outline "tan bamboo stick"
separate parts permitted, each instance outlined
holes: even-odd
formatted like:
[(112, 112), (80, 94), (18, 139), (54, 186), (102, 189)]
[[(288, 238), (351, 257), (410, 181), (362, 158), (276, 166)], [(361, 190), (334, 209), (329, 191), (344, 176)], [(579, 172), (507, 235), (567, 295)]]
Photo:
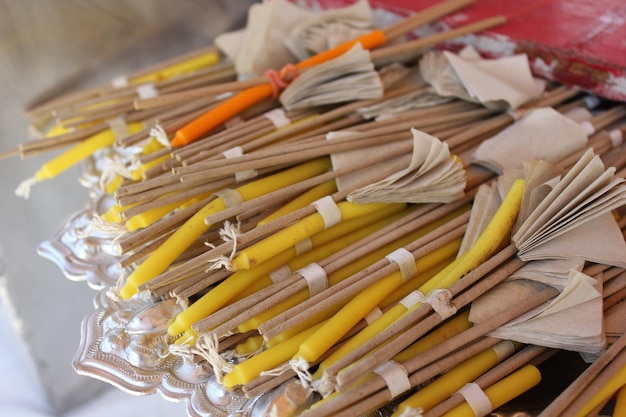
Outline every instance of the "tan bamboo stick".
[(477, 33), (504, 24), (507, 19), (503, 16), (496, 16), (465, 25), (450, 30), (414, 40), (382, 47), (370, 52), (372, 60), (376, 65), (395, 57), (410, 53), (414, 53), (423, 49), (454, 38), (471, 33)]
[[(347, 384), (347, 380), (354, 380), (359, 375), (365, 374), (374, 362), (382, 362), (389, 359), (398, 353), (442, 321), (442, 317), (437, 314), (432, 313), (432, 308), (429, 304), (425, 304), (406, 314), (400, 319), (359, 347), (327, 368), (325, 373), (332, 376), (337, 375), (339, 383)], [(514, 252), (513, 246), (509, 246), (494, 256), (451, 286), (449, 290), (455, 297), (452, 302), (458, 310), (507, 277), (522, 266), (523, 262), (517, 259), (507, 262)], [(387, 341), (393, 338), (402, 332), (408, 333), (403, 340), (395, 340), (374, 358), (360, 361), (361, 368), (353, 371), (347, 369), (349, 365), (364, 358)], [(339, 375), (342, 368), (346, 370), (340, 378)], [(370, 364), (366, 366), (368, 360)]]
[[(423, 368), (462, 347), (478, 339), (488, 332), (502, 325), (552, 298), (559, 292), (555, 289), (547, 286), (541, 291), (537, 292), (500, 313), (443, 342), (432, 348), (402, 363), (402, 365), (407, 371), (412, 387), (421, 381), (422, 376), (418, 371)], [(359, 401), (365, 396), (370, 396), (381, 390), (385, 392), (384, 402), (392, 400), (384, 379), (375, 373), (366, 381), (325, 402), (316, 404), (316, 407), (307, 410), (300, 415), (304, 417), (322, 417), (346, 408)]]
[[(546, 347), (528, 345), (524, 348), (476, 379), (475, 383), (483, 390), (500, 380), (534, 359), (539, 357), (547, 352), (554, 354), (556, 350), (545, 348)], [(455, 393), (443, 402), (424, 413), (422, 417), (439, 417), (466, 400), (462, 395)]]
[(543, 417), (559, 415), (566, 415), (567, 411), (571, 413), (588, 402), (591, 396), (603, 385), (609, 377), (626, 363), (626, 335), (622, 335), (611, 346), (583, 371), (577, 379), (571, 384), (553, 401), (540, 413), (538, 417)]

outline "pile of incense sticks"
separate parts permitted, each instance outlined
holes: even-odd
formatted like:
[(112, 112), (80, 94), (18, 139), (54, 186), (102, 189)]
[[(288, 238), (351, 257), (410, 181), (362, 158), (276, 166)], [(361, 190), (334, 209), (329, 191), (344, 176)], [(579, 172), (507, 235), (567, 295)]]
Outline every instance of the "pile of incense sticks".
[[(563, 179), (585, 177), (585, 166), (599, 160), (607, 182), (571, 212), (603, 205), (613, 227), (624, 239), (626, 154), (622, 138), (626, 128), (626, 105), (592, 98), (576, 89), (548, 84), (545, 93), (513, 111), (440, 95), (419, 75), (418, 61), (425, 50), (451, 38), (504, 23), (502, 16), (420, 39), (404, 38), (406, 34), (467, 5), (469, 0), (445, 1), (374, 34), (377, 41), (362, 40), (383, 91), (375, 98), (336, 101), (290, 111), (279, 102), (280, 90), (264, 76), (239, 82), (234, 67), (216, 46), (196, 51), (90, 90), (68, 94), (27, 111), (40, 137), (1, 155), (29, 157), (66, 147), (67, 151), (45, 165), (21, 187), (21, 195), (73, 165), (90, 159), (100, 172), (92, 187), (95, 195), (108, 195), (112, 202), (107, 211), (94, 214), (93, 228), (112, 234), (122, 274), (107, 294), (122, 303), (147, 294), (154, 300), (178, 299), (182, 310), (170, 318), (164, 341), (168, 354), (208, 362), (222, 385), (253, 398), (288, 384), (288, 391), (277, 391), (271, 415), (340, 416), (366, 415), (374, 410), (396, 416), (485, 415), (540, 383), (542, 368), (561, 348), (492, 337), (490, 333), (563, 295), (564, 288), (543, 283), (526, 283), (524, 295), (480, 323), (471, 321), (472, 304), (495, 288), (515, 292), (509, 278), (524, 267), (539, 261), (518, 256), (518, 242), (512, 242), (519, 206), (541, 205), (527, 200), (547, 198), (545, 189), (523, 190), (530, 182), (519, 169), (500, 174), (473, 162), (477, 146), (518, 124), (535, 109), (550, 108), (584, 126), (586, 145), (552, 162)], [(543, 405), (542, 415), (596, 415), (611, 402), (617, 416), (626, 409), (626, 339), (619, 331), (603, 335), (605, 346), (587, 356), (588, 366), (562, 394)], [(603, 317), (623, 317), (626, 276), (623, 263), (582, 258), (580, 271), (598, 285)], [(419, 197), (359, 203), (355, 196), (369, 186), (392, 182), (389, 178), (408, 178), (398, 186), (419, 190)], [(342, 56), (356, 44), (350, 40), (343, 49), (323, 61), (278, 71), (280, 82), (288, 83)], [(477, 208), (488, 188), (500, 196), (491, 212)], [(431, 148), (416, 166), (416, 147)], [(421, 172), (436, 155), (444, 155), (431, 171)], [(172, 147), (173, 139), (183, 137), (187, 141)]]

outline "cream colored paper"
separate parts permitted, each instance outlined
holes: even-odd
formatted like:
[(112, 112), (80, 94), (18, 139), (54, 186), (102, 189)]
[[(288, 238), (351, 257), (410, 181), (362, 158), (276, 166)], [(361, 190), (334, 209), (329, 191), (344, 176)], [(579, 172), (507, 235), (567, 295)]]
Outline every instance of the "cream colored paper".
[(291, 29), (284, 40), (284, 44), (298, 60), (304, 60), (310, 56), (331, 48), (362, 35), (374, 29), (372, 10), (367, 0), (361, 0), (351, 5), (343, 8), (333, 9), (313, 14), (297, 22), (295, 26)]
[(541, 94), (544, 88), (544, 82), (534, 79), (530, 71), (530, 67), (526, 54), (521, 54), (495, 59), (484, 59), (471, 47), (466, 47), (458, 55), (448, 51), (438, 52), (431, 52), (425, 55), (420, 62), (420, 68), (425, 79), (434, 86), (441, 95), (458, 97), (470, 101), (482, 103), (488, 107), (493, 107), (503, 109), (515, 109)]
[(587, 145), (587, 135), (579, 124), (551, 108), (538, 108), (528, 112), (519, 120), (493, 137), (486, 140), (480, 145), (472, 156), (472, 163), (484, 166), (498, 173), (502, 173), (506, 169), (522, 168), (522, 163), (538, 160), (550, 162), (556, 162)]
[(445, 203), (453, 201), (463, 196), (466, 182), (466, 176), (462, 164), (455, 158), (451, 156), (447, 145), (434, 137), (416, 129), (412, 129), (413, 139), (413, 153), (410, 165), (405, 169), (389, 176), (383, 180), (354, 191), (348, 195), (347, 200), (357, 203), (380, 202), (410, 202), (415, 203), (438, 202)]
[[(626, 259), (623, 245), (606, 244), (607, 248), (601, 248), (605, 238), (597, 235), (601, 229), (605, 236), (616, 234), (619, 229), (616, 223), (605, 220), (596, 224), (597, 233), (592, 226), (583, 224), (597, 218), (626, 203), (626, 189), (621, 178), (614, 178), (615, 168), (605, 169), (601, 160), (590, 149), (580, 159), (563, 177), (533, 210), (524, 218), (512, 239), (518, 249), (519, 256), (523, 258), (530, 250), (537, 249), (535, 255), (542, 252), (541, 246), (552, 240), (569, 233), (568, 238), (561, 240), (564, 245), (561, 250), (567, 252), (575, 249), (584, 259), (604, 253), (608, 256), (615, 257), (614, 249), (618, 251), (617, 259), (604, 259), (610, 264)], [(560, 248), (553, 243), (551, 247), (544, 246), (542, 259), (557, 256)], [(599, 237), (597, 241), (590, 239), (580, 231), (585, 231)], [(548, 247), (553, 254), (547, 255)]]
[(300, 109), (355, 100), (377, 99), (382, 97), (384, 91), (383, 84), (370, 59), (369, 52), (363, 49), (360, 44), (355, 44), (349, 51), (334, 59), (312, 67), (297, 77), (282, 93), (280, 97), (281, 104), (288, 110)]
[(489, 333), (489, 336), (531, 344), (592, 354), (600, 352), (605, 346), (605, 339), (603, 329), (603, 304), (601, 283), (579, 271), (572, 271), (570, 275), (566, 286), (556, 298), (526, 314)]
[(551, 286), (561, 290), (565, 288), (569, 277), (570, 271), (582, 271), (585, 262), (582, 258), (569, 257), (562, 259), (556, 259), (534, 260), (525, 264), (523, 267), (516, 271), (507, 278), (508, 280), (523, 279), (540, 282)]
[(245, 29), (235, 32), (230, 32), (216, 37), (215, 43), (234, 63), (239, 79), (246, 79), (259, 76), (269, 69), (279, 69), (288, 63), (296, 61), (295, 57), (284, 44), (283, 41), (292, 28), (299, 22), (311, 16), (313, 12), (297, 6), (286, 0), (268, 0), (251, 6), (248, 11), (247, 23)]

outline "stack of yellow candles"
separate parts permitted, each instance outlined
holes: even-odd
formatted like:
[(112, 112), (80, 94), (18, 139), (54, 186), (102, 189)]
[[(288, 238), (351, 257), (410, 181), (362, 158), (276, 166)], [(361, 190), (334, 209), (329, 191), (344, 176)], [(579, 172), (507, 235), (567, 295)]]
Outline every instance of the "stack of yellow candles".
[[(478, 144), (509, 127), (526, 110), (550, 106), (562, 114), (584, 109), (588, 102), (580, 91), (557, 85), (513, 113), (450, 97), (440, 97), (416, 75), (417, 60), (402, 57), (444, 40), (504, 23), (500, 16), (428, 38), (407, 41), (402, 35), (467, 5), (471, 0), (446, 0), (417, 15), (255, 79), (237, 82), (234, 68), (216, 47), (200, 50), (90, 90), (61, 97), (27, 112), (37, 126), (50, 125), (42, 137), (1, 155), (29, 157), (64, 146), (70, 149), (48, 162), (19, 188), (26, 196), (30, 186), (56, 176), (88, 158), (102, 162), (101, 179), (93, 188), (113, 201), (107, 212), (95, 213), (99, 221), (120, 226), (114, 240), (125, 273), (107, 295), (128, 306), (148, 294), (155, 300), (177, 299), (183, 309), (170, 317), (163, 335), (170, 356), (209, 362), (222, 388), (253, 398), (289, 382), (305, 387), (307, 400), (291, 409), (275, 409), (275, 415), (356, 416), (389, 406), (393, 416), (484, 416), (541, 383), (542, 368), (559, 349), (496, 339), (488, 333), (556, 297), (559, 291), (549, 285), (483, 323), (471, 323), (468, 315), (472, 302), (529, 262), (519, 259), (511, 239), (524, 198), (544, 198), (544, 189), (528, 190), (521, 174), (514, 181), (472, 163), (471, 157)], [(289, 111), (276, 98), (298, 74), (331, 64), (357, 43), (367, 50), (385, 88), (380, 98), (352, 100)], [(544, 415), (589, 415), (619, 394), (614, 416), (624, 412), (626, 358), (623, 335), (615, 338), (587, 371), (544, 411)], [(446, 165), (464, 173), (455, 185), (465, 190), (451, 202), (444, 186), (430, 188), (427, 200), (354, 203), (351, 193), (413, 169), (421, 174), (405, 184), (433, 181), (432, 173), (418, 171), (437, 155), (429, 154), (414, 168), (424, 136), (444, 143)], [(615, 178), (626, 178), (626, 162), (622, 135), (626, 128), (626, 105), (608, 102), (587, 119), (588, 145), (556, 162), (565, 173), (590, 149), (615, 168)], [(587, 262), (583, 272), (605, 281), (605, 310), (621, 308), (626, 286), (624, 266)], [(484, 220), (475, 239), (468, 243), (470, 226), (475, 227), (475, 197), (490, 184), (501, 188), (502, 199), (491, 217)], [(618, 200), (611, 210), (622, 234), (626, 228), (623, 185), (612, 190)], [(368, 116), (361, 110), (378, 106), (385, 111), (381, 117)], [(397, 74), (385, 65), (395, 58), (404, 65)]]

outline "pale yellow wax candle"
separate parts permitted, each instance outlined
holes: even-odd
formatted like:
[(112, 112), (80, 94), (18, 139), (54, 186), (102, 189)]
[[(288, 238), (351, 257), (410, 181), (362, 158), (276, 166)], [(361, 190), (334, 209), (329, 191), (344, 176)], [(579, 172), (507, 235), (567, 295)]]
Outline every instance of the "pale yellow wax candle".
[(209, 197), (212, 193), (204, 193), (186, 200), (181, 205), (180, 201), (171, 203), (160, 207), (156, 207), (134, 216), (127, 220), (125, 224), (126, 230), (133, 231), (150, 226), (152, 224), (161, 219), (167, 214), (177, 209), (179, 210), (183, 209), (204, 199)]
[[(377, 334), (390, 325), (407, 312), (407, 308), (402, 304), (396, 304), (379, 317), (336, 349), (325, 359), (320, 364), (315, 376), (317, 378), (322, 376), (324, 370), (372, 338)], [(415, 286), (414, 289), (431, 277), (444, 267), (444, 265), (452, 261), (453, 254), (450, 258), (445, 260), (439, 264), (421, 273), (416, 274), (411, 280)], [(455, 246), (459, 249), (461, 240), (460, 238), (455, 242), (450, 243)]]
[[(397, 219), (406, 213), (400, 210), (400, 206), (392, 205), (389, 207), (365, 216), (341, 222), (310, 237), (310, 242), (312, 247), (312, 251), (302, 253), (287, 263), (290, 270), (294, 271), (311, 263), (316, 262), (329, 255), (329, 252), (338, 250), (336, 244), (331, 247), (326, 247), (327, 244), (338, 240), (341, 247), (354, 239), (362, 238), (372, 233), (379, 228)], [(241, 293), (239, 297), (244, 297), (270, 285), (274, 282), (269, 276), (260, 277), (260, 279)], [(295, 251), (294, 246), (290, 249)], [(329, 276), (329, 286), (331, 281)]]
[(422, 292), (426, 294), (436, 288), (447, 288), (457, 281), (468, 272), (476, 268), (488, 259), (501, 247), (510, 243), (510, 237), (511, 229), (515, 223), (520, 206), (525, 184), (524, 180), (519, 180), (515, 181), (509, 190), (502, 203), (485, 229), (478, 238), (472, 247), (464, 254), (458, 258), (451, 270), (444, 270), (430, 281), (426, 285)]
[[(464, 207), (453, 212), (446, 216), (403, 236), (384, 246), (371, 252), (328, 275), (328, 282), (329, 288), (333, 286), (383, 258), (391, 252), (412, 242), (450, 220), (468, 209), (468, 207)], [(343, 307), (348, 301), (347, 299), (344, 303), (340, 303), (313, 316), (302, 322), (302, 325), (317, 323), (328, 318), (337, 311)], [(263, 320), (259, 318), (253, 318), (240, 329), (242, 332), (244, 328), (249, 330), (257, 328), (264, 321), (284, 311), (281, 306), (277, 305), (266, 311), (267, 317)], [(293, 296), (295, 299), (302, 300), (308, 297), (308, 290), (304, 290)], [(284, 305), (288, 305), (288, 300)]]
[(242, 342), (236, 345), (235, 350), (238, 355), (242, 356), (246, 356), (258, 352), (264, 345), (264, 341), (262, 336), (258, 335), (248, 337), (244, 342)]
[[(309, 363), (316, 361), (337, 342), (357, 323), (362, 319), (390, 293), (404, 282), (401, 272), (397, 271), (371, 285), (359, 293), (332, 317), (328, 320), (327, 324), (314, 334), (301, 345), (294, 359), (304, 358)], [(433, 251), (428, 255), (415, 261), (416, 270), (421, 271), (429, 269), (458, 252), (460, 240), (453, 243), (447, 244)]]
[[(585, 417), (596, 407), (605, 400), (615, 394), (619, 390), (626, 385), (626, 366), (623, 366), (618, 372), (613, 375), (605, 385), (600, 388), (587, 404), (577, 411), (576, 417)], [(618, 411), (617, 407), (613, 415), (615, 417), (623, 417), (623, 403)], [(622, 414), (618, 414), (618, 412), (622, 412)]]
[[(247, 269), (271, 257), (275, 254), (319, 232), (325, 228), (324, 220), (321, 214), (316, 212), (293, 224), (242, 250), (232, 261), (232, 267), (234, 270)], [(337, 204), (343, 221), (369, 214), (395, 203), (379, 203), (357, 204), (345, 201)]]
[(209, 52), (187, 60), (141, 76), (133, 78), (130, 81), (131, 85), (141, 84), (166, 80), (177, 77), (194, 73), (201, 69), (209, 67), (219, 63), (220, 57), (218, 53), (214, 52)]
[(222, 382), (225, 387), (230, 388), (248, 383), (258, 377), (264, 371), (268, 371), (288, 361), (297, 350), (300, 343), (316, 330), (321, 324), (309, 329), (271, 348), (265, 350), (234, 366), (233, 370), (224, 377)]
[[(221, 308), (232, 300), (237, 299), (239, 295), (262, 278), (269, 277), (269, 273), (286, 264), (295, 269), (325, 257), (351, 242), (346, 235), (353, 230), (360, 230), (360, 237), (368, 231), (367, 224), (383, 217), (389, 217), (402, 209), (401, 205), (393, 205), (371, 215), (338, 224), (317, 234), (311, 238), (312, 249), (298, 257), (295, 247), (289, 248), (251, 269), (238, 271), (216, 286), (178, 315), (168, 329), (169, 334), (173, 336), (187, 329), (196, 322)], [(295, 257), (299, 258), (298, 262), (292, 263)], [(248, 331), (243, 329), (242, 333)]]
[[(92, 136), (77, 144), (73, 147), (44, 164), (36, 173), (35, 177), (38, 182), (53, 178), (90, 156), (98, 150), (112, 145), (116, 139), (114, 134), (110, 128), (105, 130)], [(132, 135), (143, 129), (143, 124), (138, 122), (128, 124), (128, 130)]]
[(622, 417), (626, 416), (626, 383), (617, 391), (616, 398), (614, 410), (614, 417)]
[(125, 210), (138, 204), (139, 203), (134, 203), (136, 204), (132, 204), (125, 206), (120, 206), (116, 204), (111, 205), (107, 211), (100, 216), (109, 223), (121, 223), (127, 220), (122, 216), (122, 212)]
[[(499, 357), (496, 349), (489, 348), (468, 359), (446, 372), (438, 378), (424, 387), (421, 388), (408, 398), (402, 401), (392, 416), (395, 417), (400, 417), (407, 408), (414, 409), (422, 409), (424, 412), (429, 410), (445, 400), (466, 384), (471, 382), (499, 363)], [(499, 343), (513, 343), (505, 341)]]
[(337, 191), (336, 181), (334, 180), (327, 181), (312, 188), (283, 206), (257, 223), (257, 226), (260, 226), (278, 218), (302, 208), (325, 196), (331, 195)]
[[(527, 391), (538, 384), (541, 380), (541, 375), (539, 370), (533, 365), (527, 365), (485, 389), (484, 392), (491, 402), (493, 409), (497, 408)], [(446, 417), (476, 417), (474, 412), (466, 401), (443, 415)]]
[(295, 256), (295, 252), (290, 250), (286, 250), (277, 255), (265, 262), (251, 269), (238, 271), (234, 273), (209, 291), (182, 311), (176, 317), (168, 326), (168, 332), (172, 337), (190, 328), (193, 324), (218, 310), (226, 305), (242, 291), (260, 277), (266, 275)]
[(64, 124), (60, 122), (56, 122), (45, 134), (45, 138), (51, 138), (72, 132), (74, 128), (69, 128), (64, 125)]
[[(138, 287), (166, 270), (175, 259), (181, 254), (211, 226), (205, 223), (205, 218), (226, 208), (226, 204), (221, 197), (217, 197), (201, 209), (180, 227), (140, 265), (133, 271), (120, 291), (120, 295), (123, 299), (127, 299), (136, 294)], [(244, 201), (246, 201), (320, 174), (331, 168), (330, 158), (320, 158), (243, 185), (235, 189)]]

